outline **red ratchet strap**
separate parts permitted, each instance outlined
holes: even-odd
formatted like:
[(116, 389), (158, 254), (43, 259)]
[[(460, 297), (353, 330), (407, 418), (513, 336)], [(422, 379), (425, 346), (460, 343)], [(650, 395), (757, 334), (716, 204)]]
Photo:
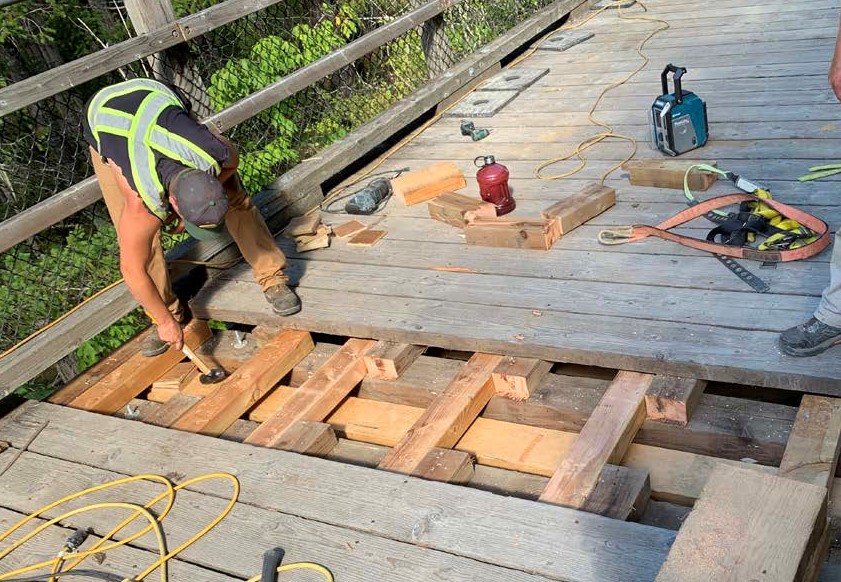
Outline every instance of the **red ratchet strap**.
[[(599, 240), (604, 244), (619, 244), (638, 241), (653, 236), (681, 244), (688, 247), (720, 255), (772, 263), (794, 261), (808, 258), (818, 254), (826, 248), (831, 242), (828, 232), (828, 225), (822, 220), (798, 209), (772, 199), (760, 199), (748, 193), (735, 193), (716, 197), (692, 206), (655, 226), (641, 225), (604, 230), (599, 235)], [(750, 247), (737, 247), (676, 234), (667, 231), (702, 216), (714, 210), (746, 201), (760, 201), (786, 217), (794, 220), (813, 231), (819, 237), (813, 242), (797, 249), (761, 251)]]

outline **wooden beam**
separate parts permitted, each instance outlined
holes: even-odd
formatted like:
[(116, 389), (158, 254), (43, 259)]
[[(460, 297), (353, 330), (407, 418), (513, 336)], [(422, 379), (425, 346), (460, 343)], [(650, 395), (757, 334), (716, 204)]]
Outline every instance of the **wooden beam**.
[(296, 330), (284, 330), (260, 350), (244, 365), (231, 376), (220, 383), (212, 393), (205, 397), (172, 425), (174, 429), (214, 436), (218, 436), (257, 402), (306, 355), (313, 349), (314, 345), (310, 333)]
[(520, 401), (527, 400), (533, 391), (543, 380), (552, 368), (552, 363), (541, 360), (529, 358), (518, 358), (506, 356), (493, 372), (492, 376), (496, 392), (498, 396)]
[[(629, 180), (632, 185), (657, 187), (683, 190), (685, 174), (690, 165), (705, 164), (716, 167), (716, 161), (693, 160), (659, 160), (632, 160), (623, 164), (623, 169), (629, 172)], [(715, 183), (718, 178), (716, 174), (695, 170), (689, 175), (688, 184), (691, 190), (698, 191), (706, 191)]]
[(649, 475), (647, 471), (620, 466), (608, 464), (603, 469), (593, 490), (580, 509), (591, 513), (595, 513), (616, 519), (627, 520), (638, 520), (647, 507), (651, 492)]
[(201, 399), (201, 397), (182, 393), (177, 393), (168, 399), (166, 403), (160, 406), (155, 413), (150, 416), (145, 417), (141, 417), (141, 421), (161, 427), (170, 427), (181, 417), (197, 404)]
[(784, 477), (831, 488), (836, 471), (841, 450), (841, 399), (806, 394), (802, 398), (801, 403), (780, 467), (779, 474)]
[[(141, 353), (137, 353), (125, 363), (68, 404), (68, 406), (104, 414), (113, 414), (148, 387), (158, 378), (186, 357), (181, 351), (171, 348), (163, 354), (152, 357), (144, 357)], [(203, 320), (195, 319), (184, 328), (184, 342), (194, 350), (211, 336), (211, 331)]]
[(491, 375), (503, 356), (475, 353), (461, 371), (444, 391), (427, 409), (380, 464), (379, 468), (391, 471), (412, 474), (430, 451), (436, 447), (450, 448), (456, 444), (494, 394), (494, 387)]
[(558, 467), (540, 498), (541, 501), (579, 508), (583, 505), (594, 489), (604, 466), (608, 463), (620, 463), (645, 417), (644, 398), (645, 392), (653, 379), (652, 375), (620, 371), (586, 424), (568, 453)]
[(645, 395), (647, 418), (651, 420), (686, 426), (706, 387), (706, 381), (696, 379), (657, 375)]
[(560, 236), (564, 235), (598, 215), (614, 205), (616, 200), (615, 190), (599, 183), (594, 183), (588, 185), (578, 192), (546, 208), (542, 213), (543, 218), (557, 220), (560, 228)]
[(268, 419), (246, 439), (246, 443), (263, 446), (273, 447), (296, 422), (303, 420), (319, 422), (325, 419), (363, 378), (366, 372), (364, 356), (377, 343), (371, 340), (350, 339), (306, 382), (294, 391), (293, 395)]
[(694, 508), (683, 525), (655, 582), (742, 582), (752, 580), (767, 582), (801, 582), (824, 531), (827, 521), (827, 492), (825, 488), (746, 469), (722, 465), (715, 469)]
[(411, 475), (424, 479), (461, 484), (467, 484), (473, 476), (474, 470), (474, 464), (472, 456), (467, 453), (450, 449), (433, 448), (421, 461)]
[(379, 341), (375, 346), (365, 357), (365, 361), (369, 377), (391, 380), (395, 379), (425, 351), (425, 346), (414, 345), (383, 341)]
[(465, 176), (453, 162), (441, 162), (430, 166), (405, 173), (391, 180), (392, 187), (394, 194), (405, 206), (409, 206), (425, 202), (446, 192), (450, 192), (466, 187)]
[(430, 217), (437, 220), (458, 228), (464, 228), (466, 224), (477, 218), (491, 219), (496, 217), (496, 209), (494, 205), (477, 198), (452, 192), (445, 192), (428, 202), (427, 206)]
[(515, 218), (497, 218), (493, 219), (475, 219), (464, 228), (467, 245), (472, 245), (539, 250), (549, 250), (560, 237), (559, 223), (554, 220)]
[(285, 432), (274, 447), (276, 448), (298, 453), (322, 457), (330, 453), (338, 443), (335, 433), (329, 424), (318, 422), (298, 421)]
[(196, 372), (196, 367), (190, 361), (181, 362), (162, 375), (152, 383), (152, 388), (156, 389), (169, 390), (176, 392), (180, 391), (186, 378), (192, 373)]

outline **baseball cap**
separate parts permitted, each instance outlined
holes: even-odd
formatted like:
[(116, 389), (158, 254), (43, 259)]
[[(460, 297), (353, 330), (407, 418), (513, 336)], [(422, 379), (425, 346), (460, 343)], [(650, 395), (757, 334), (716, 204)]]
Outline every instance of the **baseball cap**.
[(186, 169), (178, 174), (173, 181), (171, 188), (171, 194), (174, 198), (177, 206), (178, 214), (184, 222), (185, 230), (196, 239), (204, 240), (221, 236), (224, 232), (223, 224), (225, 215), (228, 210), (228, 199), (223, 187), (217, 179), (209, 174), (196, 169)]

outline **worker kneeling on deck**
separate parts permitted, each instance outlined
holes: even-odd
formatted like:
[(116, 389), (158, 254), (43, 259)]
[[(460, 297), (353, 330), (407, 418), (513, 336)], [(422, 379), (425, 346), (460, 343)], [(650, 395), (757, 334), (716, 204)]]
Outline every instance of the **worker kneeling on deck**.
[(274, 311), (281, 315), (290, 315), (300, 310), (300, 300), (288, 286), (283, 270), (286, 262), (259, 212), (252, 204), (237, 175), (238, 149), (232, 144), (189, 116), (190, 104), (184, 95), (159, 81), (138, 78), (104, 88), (92, 97), (86, 110), (85, 137), (90, 145), (93, 166), (118, 237), (121, 270), (129, 290), (157, 325), (142, 347), (142, 353), (148, 357), (163, 353), (170, 344), (180, 350), (183, 344), (182, 326), (190, 318), (173, 291), (160, 242), (160, 232), (163, 226), (173, 233), (186, 231), (197, 239), (219, 236), (225, 227), (238, 246)]

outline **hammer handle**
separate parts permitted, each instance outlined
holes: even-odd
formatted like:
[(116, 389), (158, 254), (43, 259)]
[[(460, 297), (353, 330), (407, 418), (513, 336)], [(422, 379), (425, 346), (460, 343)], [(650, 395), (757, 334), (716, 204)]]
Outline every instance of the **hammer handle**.
[(203, 374), (210, 374), (211, 370), (192, 350), (189, 346), (185, 343), (182, 348), (183, 353), (192, 361)]

